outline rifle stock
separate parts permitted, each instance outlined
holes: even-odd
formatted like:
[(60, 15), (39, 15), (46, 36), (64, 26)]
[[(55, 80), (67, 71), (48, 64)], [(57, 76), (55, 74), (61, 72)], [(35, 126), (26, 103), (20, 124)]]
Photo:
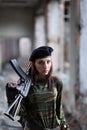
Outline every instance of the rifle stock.
[[(19, 91), (19, 92), (16, 96), (16, 97), (9, 107), (8, 108), (6, 112), (4, 114), (10, 118), (10, 119), (15, 120), (16, 120), (17, 115), (19, 111), (22, 99), (26, 97), (28, 94), (31, 84), (31, 78), (28, 76), (27, 75), (18, 64), (16, 60), (17, 59), (14, 59), (10, 60), (10, 63), (16, 72), (21, 78), (23, 82), (22, 84), (18, 85)], [(13, 84), (9, 84), (10, 86)]]

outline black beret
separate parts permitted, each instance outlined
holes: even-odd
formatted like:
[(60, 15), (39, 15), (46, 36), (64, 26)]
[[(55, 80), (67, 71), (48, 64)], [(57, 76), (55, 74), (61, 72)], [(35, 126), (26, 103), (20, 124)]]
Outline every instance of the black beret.
[(33, 51), (29, 59), (30, 61), (34, 61), (36, 59), (44, 58), (48, 56), (51, 56), (51, 54), (53, 50), (54, 49), (48, 46), (42, 46), (38, 48), (37, 48), (34, 50)]

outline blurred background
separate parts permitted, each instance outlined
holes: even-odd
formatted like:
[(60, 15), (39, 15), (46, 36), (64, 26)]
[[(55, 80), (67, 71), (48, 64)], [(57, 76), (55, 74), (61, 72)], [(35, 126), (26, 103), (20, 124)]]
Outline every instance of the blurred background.
[(9, 60), (15, 58), (23, 69), (25, 71), (28, 69), (29, 57), (33, 49), (40, 46), (44, 45), (48, 45), (54, 48), (53, 57), (52, 55), (53, 60), (54, 70), (53, 75), (59, 76), (64, 85), (63, 90), (63, 105), (67, 121), (72, 124), (71, 126), (71, 130), (87, 130), (87, 65), (87, 57), (86, 59), (87, 51), (87, 13), (87, 0), (0, 0), (0, 130), (22, 130), (21, 125), (16, 122), (14, 122), (7, 118), (3, 114), (7, 107), (7, 102), (5, 88), (6, 83), (10, 81), (17, 81), (19, 78), (15, 71), (14, 71), (9, 63)]

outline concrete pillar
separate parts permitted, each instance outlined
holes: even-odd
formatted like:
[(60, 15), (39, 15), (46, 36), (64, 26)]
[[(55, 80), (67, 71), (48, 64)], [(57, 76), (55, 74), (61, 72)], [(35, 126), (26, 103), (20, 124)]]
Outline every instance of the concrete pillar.
[(1, 39), (0, 41), (0, 74), (2, 71), (2, 49), (1, 46), (2, 48), (1, 43)]
[(31, 39), (26, 37), (23, 37), (19, 39), (19, 49), (20, 57), (25, 58), (29, 58), (29, 57), (31, 53)]
[(46, 36), (45, 29), (46, 31), (45, 26), (45, 16), (43, 15), (39, 15), (37, 16), (36, 14), (35, 21), (35, 43), (34, 47), (37, 48), (37, 47), (46, 45)]
[(60, 3), (56, 0), (54, 2), (53, 0), (49, 2), (47, 8), (47, 35), (48, 45), (52, 46), (54, 48), (53, 57), (54, 71), (58, 70), (59, 68), (62, 72), (63, 68), (63, 62), (64, 60), (63, 55), (64, 57), (63, 53), (64, 55), (63, 50), (63, 46), (64, 48), (63, 42), (64, 38), (63, 37), (64, 32), (63, 31), (64, 27), (63, 29), (64, 26), (63, 25), (64, 20), (63, 22), (63, 10), (64, 12), (63, 7), (63, 3), (58, 4)]
[(87, 12), (86, 14), (87, 10), (87, 0), (81, 0), (80, 3), (81, 6), (80, 7), (81, 21), (81, 30), (80, 45), (80, 89), (81, 93), (84, 93), (82, 94), (87, 95), (87, 57), (86, 59), (87, 55)]
[(77, 82), (77, 74), (78, 76), (77, 69), (78, 68), (77, 65), (78, 65), (77, 62), (78, 62), (77, 55), (78, 52), (77, 47), (77, 25), (76, 27), (77, 23), (77, 1), (75, 0), (71, 0), (71, 7), (70, 14), (71, 18), (70, 16), (70, 22), (71, 36), (71, 40), (69, 44), (69, 56), (70, 70), (70, 86), (69, 97), (70, 97), (69, 101), (70, 99), (69, 104), (71, 109), (71, 113), (72, 111), (74, 114), (75, 110), (75, 94), (74, 90), (76, 90), (74, 88)]

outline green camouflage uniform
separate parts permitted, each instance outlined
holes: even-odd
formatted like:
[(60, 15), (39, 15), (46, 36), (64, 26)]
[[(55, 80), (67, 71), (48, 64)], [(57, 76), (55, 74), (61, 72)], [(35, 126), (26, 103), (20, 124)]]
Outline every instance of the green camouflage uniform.
[(24, 100), (21, 105), (21, 114), (25, 116), (24, 117), (26, 121), (24, 130), (45, 130), (45, 128), (47, 128), (51, 129), (56, 128), (54, 130), (59, 130), (59, 128), (57, 129), (57, 127), (61, 126), (60, 125), (60, 123), (63, 128), (65, 127), (65, 130), (68, 130), (67, 126), (68, 126), (65, 120), (63, 111), (61, 103), (62, 86), (62, 83), (60, 81), (54, 80), (52, 87), (54, 89), (49, 88), (47, 84), (45, 86), (43, 81), (39, 81), (33, 84), (35, 85), (31, 86), (29, 93), (27, 98), (25, 99)]

